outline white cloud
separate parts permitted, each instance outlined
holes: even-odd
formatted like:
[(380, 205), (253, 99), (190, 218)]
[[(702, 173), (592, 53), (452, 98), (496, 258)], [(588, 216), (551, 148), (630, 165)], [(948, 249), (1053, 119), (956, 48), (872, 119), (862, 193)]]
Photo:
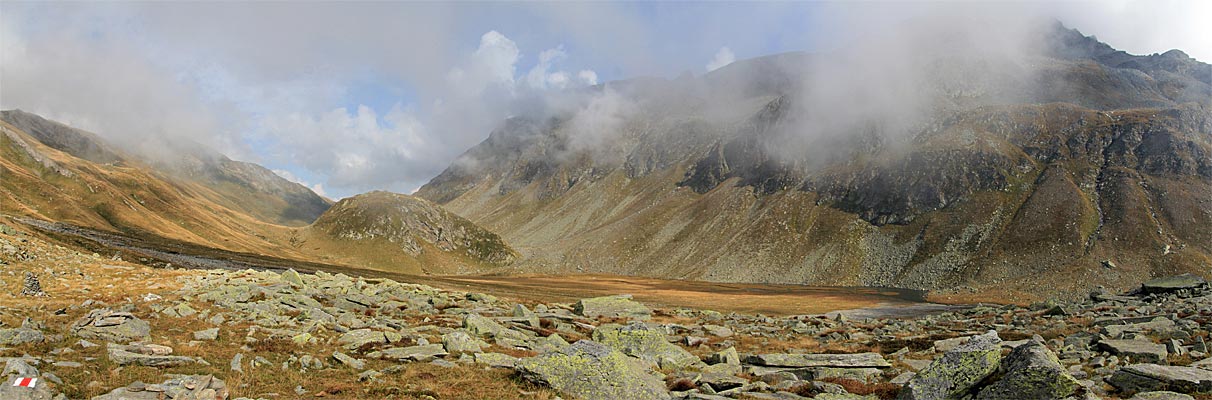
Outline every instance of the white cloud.
[(577, 75), (581, 82), (587, 85), (592, 86), (598, 84), (598, 77), (595, 71), (589, 70), (580, 70)]
[(714, 56), (706, 65), (706, 71), (713, 71), (736, 61), (735, 56), (731, 50), (727, 47), (721, 47)]
[(328, 196), (322, 184), (317, 183), (308, 187), (310, 189), (318, 195), (322, 197), (328, 198)]

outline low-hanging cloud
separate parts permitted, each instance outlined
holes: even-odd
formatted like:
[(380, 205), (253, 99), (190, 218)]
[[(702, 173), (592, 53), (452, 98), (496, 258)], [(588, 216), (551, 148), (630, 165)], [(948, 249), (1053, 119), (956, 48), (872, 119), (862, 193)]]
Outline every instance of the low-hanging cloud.
[(732, 63), (736, 60), (735, 56), (729, 47), (721, 47), (709, 62), (705, 66), (706, 70), (710, 72)]
[[(843, 130), (853, 121), (872, 118), (886, 126), (909, 126), (938, 104), (927, 80), (952, 71), (922, 63), (922, 40), (892, 35), (907, 20), (939, 18), (941, 27), (963, 24), (964, 35), (950, 35), (964, 54), (1010, 58), (999, 73), (1017, 74), (1012, 41), (1023, 36), (995, 32), (1015, 25), (994, 17), (1053, 16), (1136, 53), (1161, 52), (1177, 46), (1198, 58), (1212, 58), (1212, 48), (1196, 39), (1209, 31), (1190, 3), (1163, 0), (1093, 8), (1086, 3), (1046, 4), (907, 5), (900, 3), (813, 3), (745, 7), (727, 4), (686, 7), (607, 3), (495, 5), (368, 3), (0, 3), (0, 108), (20, 108), (94, 131), (137, 152), (158, 153), (166, 143), (200, 142), (235, 158), (261, 163), (279, 170), (300, 172), (338, 197), (370, 189), (409, 191), (423, 184), (510, 115), (559, 115), (580, 121), (575, 145), (589, 148), (611, 142), (620, 116), (644, 107), (603, 89), (588, 97), (567, 94), (608, 80), (643, 75), (674, 76), (683, 71), (718, 71), (739, 55), (802, 49), (833, 56), (834, 65), (817, 66), (822, 72), (803, 79), (801, 127), (788, 135)], [(942, 86), (947, 93), (977, 93), (983, 88)], [(368, 100), (360, 86), (384, 89)], [(943, 40), (931, 46), (944, 49), (952, 44)], [(690, 18), (663, 18), (673, 12)]]

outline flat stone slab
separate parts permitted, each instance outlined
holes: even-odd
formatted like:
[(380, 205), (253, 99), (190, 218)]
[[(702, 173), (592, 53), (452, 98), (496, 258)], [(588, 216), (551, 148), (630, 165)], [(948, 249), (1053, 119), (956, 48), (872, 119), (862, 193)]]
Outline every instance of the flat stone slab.
[(436, 358), (448, 355), (441, 344), (431, 344), (429, 345), (391, 348), (374, 352), (368, 355), (368, 357), (388, 359), (399, 361), (414, 361), (421, 362), (430, 361)]
[(793, 367), (797, 368), (810, 367), (857, 368), (888, 368), (892, 365), (877, 353), (833, 354), (783, 354), (766, 354), (752, 355), (744, 359), (747, 364), (772, 367)]
[(1132, 361), (1142, 363), (1167, 364), (1167, 357), (1168, 353), (1165, 345), (1153, 343), (1145, 340), (1102, 340), (1098, 343), (1100, 348), (1122, 357), (1130, 357)]
[(1123, 392), (1172, 391), (1180, 393), (1212, 393), (1212, 371), (1191, 367), (1156, 365), (1158, 364), (1133, 364), (1121, 368), (1112, 375), (1107, 381)]
[(108, 356), (111, 362), (121, 365), (138, 365), (161, 368), (187, 365), (197, 363), (197, 359), (191, 357), (156, 354), (160, 352), (153, 352), (149, 354), (134, 351), (142, 351), (142, 348), (131, 348), (127, 346), (110, 344), (108, 348)]
[(1207, 284), (1206, 280), (1201, 277), (1188, 273), (1181, 275), (1159, 278), (1148, 281), (1142, 284), (1142, 291), (1147, 294), (1156, 293), (1167, 293), (1176, 291), (1194, 289)]
[(646, 320), (650, 318), (653, 311), (643, 304), (632, 300), (630, 295), (617, 295), (611, 296), (583, 299), (578, 301), (575, 305), (574, 312), (579, 315), (591, 318), (604, 317), (614, 318), (619, 317)]

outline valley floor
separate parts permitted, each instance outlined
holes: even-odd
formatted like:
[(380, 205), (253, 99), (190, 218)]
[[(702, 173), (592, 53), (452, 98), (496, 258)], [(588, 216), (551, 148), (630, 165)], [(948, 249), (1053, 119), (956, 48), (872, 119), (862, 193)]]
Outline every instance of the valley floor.
[[(1212, 399), (1212, 362), (1207, 343), (1212, 316), (1212, 292), (1202, 280), (1187, 276), (1150, 284), (1143, 293), (1128, 295), (1096, 293), (1083, 302), (1014, 306), (973, 306), (898, 319), (853, 313), (830, 316), (719, 311), (733, 301), (754, 310), (787, 298), (763, 296), (761, 287), (718, 285), (719, 298), (682, 286), (665, 295), (695, 307), (646, 306), (643, 298), (595, 297), (570, 301), (565, 283), (547, 277), (446, 279), (444, 283), (470, 286), (459, 290), (373, 276), (319, 272), (156, 268), (67, 247), (34, 233), (0, 225), (0, 356), (3, 399), (218, 399), (235, 398), (600, 399), (737, 398), (760, 399), (1023, 398), (1132, 398), (1135, 392), (1175, 391)], [(906, 293), (856, 290), (820, 300), (822, 308), (909, 301)], [(576, 277), (593, 291), (585, 296), (652, 288), (649, 280), (606, 277)], [(497, 297), (479, 288), (529, 286), (530, 295)], [(13, 386), (21, 379), (37, 377), (35, 388)], [(1138, 398), (1184, 399), (1185, 394), (1171, 393)], [(26, 272), (37, 275), (38, 285), (33, 285)]]

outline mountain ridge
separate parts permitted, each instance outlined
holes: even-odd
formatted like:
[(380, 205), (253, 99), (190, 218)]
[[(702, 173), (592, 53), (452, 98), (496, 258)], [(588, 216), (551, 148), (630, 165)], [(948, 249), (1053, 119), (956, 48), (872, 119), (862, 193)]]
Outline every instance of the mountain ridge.
[[(739, 61), (696, 79), (599, 86), (600, 96), (619, 95), (642, 110), (625, 116), (604, 145), (589, 150), (574, 148), (580, 134), (575, 114), (556, 114), (548, 119), (514, 116), (416, 193), (493, 230), (519, 249), (541, 248), (552, 254), (527, 253), (514, 268), (526, 272), (597, 272), (726, 281), (905, 287), (943, 292), (1004, 292), (1027, 298), (1071, 295), (1100, 284), (1120, 286), (1161, 274), (1203, 271), (1212, 260), (1212, 234), (1200, 224), (1212, 224), (1212, 131), (1211, 104), (1186, 100), (1212, 97), (1212, 88), (1198, 73), (1212, 67), (1174, 52), (1147, 56), (1127, 55), (1074, 31), (1055, 26), (1048, 43), (1060, 44), (1022, 62), (1034, 70), (984, 76), (963, 73), (965, 65), (946, 70), (927, 117), (910, 122), (905, 134), (889, 130), (891, 120), (858, 121), (804, 136), (820, 104), (796, 95), (797, 85), (821, 58), (797, 53)], [(1036, 285), (1041, 280), (1061, 282), (1054, 286)]]

